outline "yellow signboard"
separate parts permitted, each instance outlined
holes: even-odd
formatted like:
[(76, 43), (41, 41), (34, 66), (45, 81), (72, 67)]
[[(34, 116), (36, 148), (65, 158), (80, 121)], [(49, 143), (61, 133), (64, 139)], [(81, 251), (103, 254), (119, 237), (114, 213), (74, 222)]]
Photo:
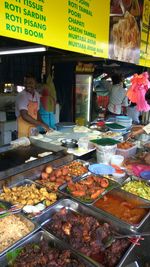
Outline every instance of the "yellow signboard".
[(108, 58), (109, 19), (110, 5), (110, 0), (100, 1), (102, 0), (33, 0), (1, 0), (0, 11), (0, 35), (27, 41), (44, 45), (63, 49), (100, 57)]
[[(129, 62), (145, 66), (150, 66), (150, 36), (149, 32), (150, 22), (150, 0), (135, 0), (129, 1), (101, 0), (29, 0), (1, 0), (0, 11), (0, 35), (27, 41), (43, 45), (94, 56)], [(133, 24), (131, 28), (130, 22)]]
[(141, 34), (141, 39), (140, 56), (140, 60), (139, 65), (150, 67), (150, 0), (144, 0), (143, 11), (142, 29)]

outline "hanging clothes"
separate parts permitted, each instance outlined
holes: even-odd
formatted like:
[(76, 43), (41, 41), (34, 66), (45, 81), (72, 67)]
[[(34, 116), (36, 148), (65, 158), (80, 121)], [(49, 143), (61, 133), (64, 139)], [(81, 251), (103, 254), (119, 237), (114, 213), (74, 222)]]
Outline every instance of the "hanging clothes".
[(147, 72), (143, 72), (145, 73), (139, 74), (141, 75), (135, 74), (131, 80), (131, 85), (129, 89), (128, 90), (127, 95), (130, 101), (137, 104), (137, 110), (140, 111), (144, 111), (146, 112), (150, 110), (150, 106), (145, 99), (145, 95), (148, 89), (149, 87), (150, 89), (150, 83), (148, 79), (149, 76)]
[(43, 85), (42, 95), (40, 101), (40, 108), (39, 112), (42, 119), (49, 127), (54, 128), (56, 123), (55, 118), (56, 100), (56, 92), (55, 88), (51, 75), (49, 74), (46, 81), (46, 84)]

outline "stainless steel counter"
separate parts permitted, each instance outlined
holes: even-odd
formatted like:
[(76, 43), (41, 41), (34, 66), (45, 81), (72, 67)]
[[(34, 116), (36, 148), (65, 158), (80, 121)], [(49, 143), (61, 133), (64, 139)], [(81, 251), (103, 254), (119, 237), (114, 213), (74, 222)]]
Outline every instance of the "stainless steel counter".
[[(59, 159), (67, 155), (66, 150), (66, 149), (61, 146), (49, 145), (49, 147), (39, 147), (36, 145), (31, 144), (30, 146), (24, 147), (23, 146), (13, 149), (12, 150), (10, 146), (2, 147), (0, 153), (0, 180), (2, 180), (5, 178), (9, 177), (18, 173), (21, 173), (27, 170), (57, 159)], [(40, 157), (38, 156), (39, 154), (45, 152), (49, 152), (47, 151), (52, 151), (52, 154), (48, 155), (49, 156)], [(29, 157), (33, 157), (37, 160), (33, 160), (26, 163), (25, 162), (31, 158)]]
[[(58, 167), (62, 165), (64, 165), (68, 162), (72, 161), (73, 160), (73, 156), (68, 154), (67, 156), (64, 152), (60, 152), (55, 155), (48, 156), (38, 160), (31, 162), (28, 164), (24, 164), (15, 168), (8, 170), (7, 173), (9, 173), (10, 172), (9, 178), (5, 176), (4, 178), (0, 177), (0, 189), (4, 185), (10, 186), (11, 185), (18, 182), (18, 181), (22, 181), (22, 180), (27, 178), (33, 180), (37, 179), (40, 177), (42, 170), (48, 165), (49, 161), (50, 163), (53, 167)], [(16, 172), (15, 174), (15, 170), (16, 168)]]

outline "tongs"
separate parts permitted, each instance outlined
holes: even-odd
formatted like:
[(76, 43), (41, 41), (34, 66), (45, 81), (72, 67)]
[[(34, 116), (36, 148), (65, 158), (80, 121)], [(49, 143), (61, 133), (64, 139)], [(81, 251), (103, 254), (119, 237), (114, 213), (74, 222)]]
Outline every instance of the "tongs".
[(17, 204), (16, 205), (12, 205), (10, 208), (2, 210), (1, 212), (0, 210), (0, 215), (2, 215), (6, 213), (13, 212), (18, 212), (22, 209), (21, 205)]
[[(140, 238), (141, 240), (141, 238), (146, 236), (150, 236), (150, 232), (142, 232), (144, 233), (140, 233), (124, 234), (120, 234), (114, 233), (116, 234), (111, 234), (109, 237), (104, 240), (103, 241), (104, 247), (105, 249), (111, 246), (113, 242), (114, 242), (118, 239), (121, 239), (128, 238), (132, 243), (139, 244), (137, 243)], [(133, 241), (134, 239), (134, 243)]]

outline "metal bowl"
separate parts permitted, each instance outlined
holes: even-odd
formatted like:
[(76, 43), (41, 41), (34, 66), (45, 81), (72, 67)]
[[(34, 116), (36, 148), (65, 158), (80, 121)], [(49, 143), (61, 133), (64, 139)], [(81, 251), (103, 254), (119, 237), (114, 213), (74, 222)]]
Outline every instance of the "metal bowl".
[(73, 148), (77, 147), (77, 142), (79, 142), (75, 139), (64, 139), (62, 140), (61, 141), (62, 145), (68, 148)]

